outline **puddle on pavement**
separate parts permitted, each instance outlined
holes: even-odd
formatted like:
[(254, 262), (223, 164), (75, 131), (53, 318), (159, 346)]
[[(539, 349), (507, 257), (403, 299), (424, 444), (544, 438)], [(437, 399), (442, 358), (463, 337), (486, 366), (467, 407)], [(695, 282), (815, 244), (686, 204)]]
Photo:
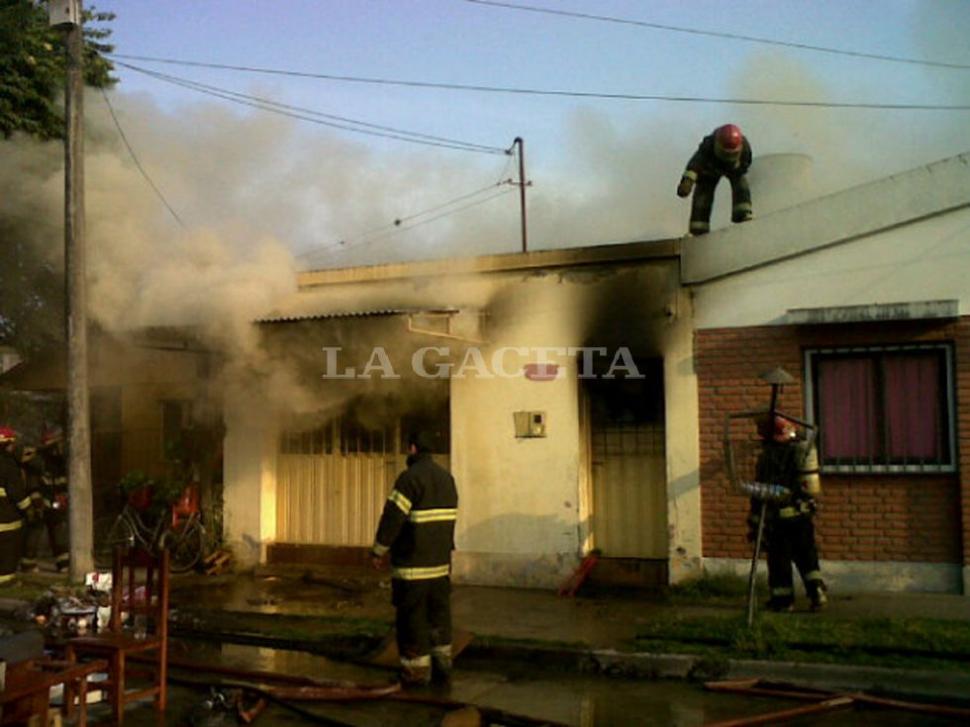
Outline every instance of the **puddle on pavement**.
[[(605, 727), (632, 725), (660, 725), (668, 727), (695, 727), (716, 721), (772, 712), (805, 704), (797, 701), (706, 692), (700, 685), (677, 681), (649, 681), (545, 672), (527, 672), (519, 667), (513, 677), (506, 671), (483, 669), (462, 669), (460, 664), (449, 692), (433, 692), (429, 694), (578, 727)], [(219, 645), (192, 645), (189, 650), (176, 644), (172, 655), (224, 666), (325, 679), (347, 680), (369, 685), (385, 684), (394, 677), (392, 671), (343, 663), (301, 652), (229, 644)], [(321, 716), (359, 727), (409, 727), (440, 724), (446, 712), (443, 708), (382, 700), (341, 704), (302, 702), (297, 706)], [(235, 716), (198, 710), (209, 690), (172, 685), (165, 721), (158, 721), (149, 705), (128, 710), (125, 725), (236, 725)], [(788, 721), (784, 724), (844, 727), (878, 721), (881, 727), (903, 727), (953, 725), (951, 721), (896, 711), (856, 709)], [(254, 724), (268, 726), (314, 724), (313, 720), (273, 705)], [(206, 680), (206, 675), (173, 670), (173, 675)]]

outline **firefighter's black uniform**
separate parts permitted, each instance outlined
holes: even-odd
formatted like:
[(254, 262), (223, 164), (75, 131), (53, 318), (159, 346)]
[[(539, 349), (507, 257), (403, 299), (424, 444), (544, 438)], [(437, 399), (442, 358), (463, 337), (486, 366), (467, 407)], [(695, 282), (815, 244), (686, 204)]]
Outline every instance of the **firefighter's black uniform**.
[[(803, 441), (784, 442), (765, 441), (757, 465), (756, 481), (781, 485), (792, 491), (791, 497), (779, 502), (769, 501), (766, 509), (764, 533), (767, 555), (770, 596), (769, 607), (773, 610), (791, 610), (794, 603), (792, 563), (797, 567), (814, 610), (821, 608), (826, 601), (825, 588), (820, 569), (813, 524), (815, 500), (803, 487), (804, 477), (816, 475), (807, 468), (806, 462), (812, 458), (811, 443)], [(750, 524), (756, 528), (762, 503), (752, 498)]]
[(66, 459), (58, 444), (39, 448), (40, 458), (42, 462), (42, 472), (41, 479), (45, 504), (49, 503), (44, 512), (44, 521), (47, 531), (50, 545), (58, 571), (67, 568), (70, 560), (69, 549), (68, 493), (67, 464)]
[(17, 453), (10, 447), (4, 447), (0, 452), (0, 586), (15, 579), (21, 555), (23, 540), (22, 532), (24, 513), (31, 507)]
[(52, 504), (44, 499), (43, 466), (34, 447), (25, 447), (21, 455), (20, 460), (25, 479), (26, 493), (30, 500), (31, 506), (26, 510), (23, 532), (23, 551), (20, 564), (23, 571), (28, 572), (37, 570), (39, 564), (38, 560), (45, 533), (45, 511)]
[(402, 679), (407, 683), (425, 683), (431, 678), (433, 664), (436, 672), (446, 678), (451, 666), (450, 572), (458, 498), (454, 479), (447, 471), (435, 463), (428, 452), (419, 452), (408, 457), (408, 468), (399, 475), (384, 507), (375, 538), (372, 554), (380, 558), (389, 551), (392, 571), (392, 602), (396, 609), (396, 635), (402, 670)]
[(706, 234), (710, 229), (710, 219), (714, 198), (715, 189), (721, 177), (727, 177), (731, 185), (732, 193), (732, 222), (741, 222), (750, 218), (752, 210), (750, 187), (745, 176), (752, 162), (752, 150), (747, 138), (743, 138), (741, 156), (735, 161), (720, 159), (715, 152), (715, 135), (711, 134), (703, 138), (687, 165), (683, 176), (690, 179), (695, 183), (693, 193), (689, 231), (695, 235)]

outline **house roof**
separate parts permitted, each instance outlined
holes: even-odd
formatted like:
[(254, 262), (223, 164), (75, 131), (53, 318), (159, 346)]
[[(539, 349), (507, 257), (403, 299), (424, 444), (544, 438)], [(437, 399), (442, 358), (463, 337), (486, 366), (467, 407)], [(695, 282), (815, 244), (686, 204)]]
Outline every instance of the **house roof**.
[(880, 232), (970, 206), (970, 152), (946, 159), (825, 196), (702, 236), (684, 239), (682, 251), (682, 281), (686, 284), (700, 284), (865, 237)]
[(317, 286), (333, 284), (371, 282), (408, 278), (432, 277), (445, 275), (494, 273), (511, 271), (559, 268), (680, 257), (680, 238), (648, 241), (636, 241), (583, 247), (533, 251), (534, 252), (477, 256), (305, 271), (298, 274), (298, 285), (303, 290)]

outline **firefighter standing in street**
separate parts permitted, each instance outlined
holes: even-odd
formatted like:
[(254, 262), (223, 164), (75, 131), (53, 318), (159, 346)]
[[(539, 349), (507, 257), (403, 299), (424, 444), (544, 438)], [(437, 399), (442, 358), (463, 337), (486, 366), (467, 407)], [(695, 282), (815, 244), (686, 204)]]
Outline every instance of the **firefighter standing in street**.
[[(764, 534), (766, 541), (770, 597), (768, 608), (775, 611), (792, 611), (794, 604), (794, 593), (792, 567), (793, 560), (801, 576), (813, 611), (821, 610), (827, 602), (826, 588), (821, 575), (813, 525), (815, 506), (814, 495), (819, 492), (817, 454), (813, 441), (798, 438), (797, 429), (791, 421), (779, 415), (769, 415), (758, 423), (763, 448), (758, 460), (756, 478), (758, 482), (781, 485), (791, 491), (791, 495), (777, 502), (769, 502), (765, 512)], [(762, 503), (752, 499), (749, 525), (756, 530)]]
[(751, 165), (752, 151), (749, 142), (738, 127), (730, 123), (719, 127), (711, 134), (703, 138), (697, 150), (688, 162), (677, 189), (677, 196), (684, 198), (693, 193), (689, 230), (692, 235), (703, 235), (710, 231), (710, 219), (715, 189), (722, 176), (728, 177), (732, 190), (732, 222), (742, 222), (752, 219), (752, 209), (750, 189), (745, 175)]
[(389, 551), (392, 573), (392, 602), (396, 609), (396, 636), (401, 666), (401, 682), (407, 686), (425, 686), (433, 680), (448, 681), (452, 664), (452, 635), (450, 601), (450, 573), (458, 499), (454, 478), (432, 460), (430, 442), (424, 434), (414, 434), (409, 439), (408, 467), (397, 479), (382, 512), (371, 554), (374, 567), (380, 569)]
[(34, 572), (38, 570), (39, 564), (38, 558), (45, 533), (45, 511), (51, 504), (44, 499), (43, 469), (41, 461), (37, 454), (36, 446), (25, 446), (21, 452), (20, 463), (25, 479), (26, 494), (30, 499), (30, 507), (26, 510), (23, 534), (23, 551), (20, 563), (22, 572)]
[(44, 519), (50, 545), (58, 571), (66, 569), (70, 563), (69, 541), (67, 461), (63, 449), (63, 432), (58, 428), (49, 428), (42, 433), (38, 451), (42, 466), (41, 480), (43, 487), (43, 498), (45, 502)]
[(24, 514), (31, 506), (31, 501), (27, 494), (24, 478), (16, 448), (17, 434), (12, 428), (0, 425), (0, 586), (15, 580), (20, 559), (23, 541), (22, 531)]

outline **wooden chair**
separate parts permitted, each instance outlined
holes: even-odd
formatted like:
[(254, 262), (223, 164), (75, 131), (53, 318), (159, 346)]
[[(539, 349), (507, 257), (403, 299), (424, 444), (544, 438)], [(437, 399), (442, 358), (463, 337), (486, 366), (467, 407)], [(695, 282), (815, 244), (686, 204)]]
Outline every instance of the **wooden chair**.
[(107, 663), (102, 660), (91, 661), (81, 665), (68, 663), (43, 657), (8, 665), (4, 690), (0, 694), (0, 725), (27, 724), (45, 727), (51, 723), (50, 688), (61, 683), (65, 690), (64, 712), (70, 712), (72, 704), (67, 700), (67, 694), (75, 689), (78, 696), (79, 716), (75, 723), (77, 727), (85, 727), (87, 723), (87, 700), (88, 676), (107, 669)]
[[(154, 697), (157, 711), (164, 711), (166, 707), (169, 589), (169, 554), (165, 549), (156, 557), (140, 549), (118, 546), (113, 555), (111, 603), (111, 614), (108, 627), (92, 635), (69, 639), (65, 649), (66, 659), (72, 663), (84, 656), (107, 659), (108, 663), (108, 680), (103, 685), (108, 692), (116, 726), (122, 724), (125, 704), (148, 697)], [(152, 678), (150, 687), (129, 690), (126, 681), (127, 656), (146, 652), (155, 656), (149, 665)], [(128, 621), (138, 626), (137, 630), (123, 621), (123, 614), (128, 614)], [(66, 704), (72, 704), (72, 695), (66, 694)]]

